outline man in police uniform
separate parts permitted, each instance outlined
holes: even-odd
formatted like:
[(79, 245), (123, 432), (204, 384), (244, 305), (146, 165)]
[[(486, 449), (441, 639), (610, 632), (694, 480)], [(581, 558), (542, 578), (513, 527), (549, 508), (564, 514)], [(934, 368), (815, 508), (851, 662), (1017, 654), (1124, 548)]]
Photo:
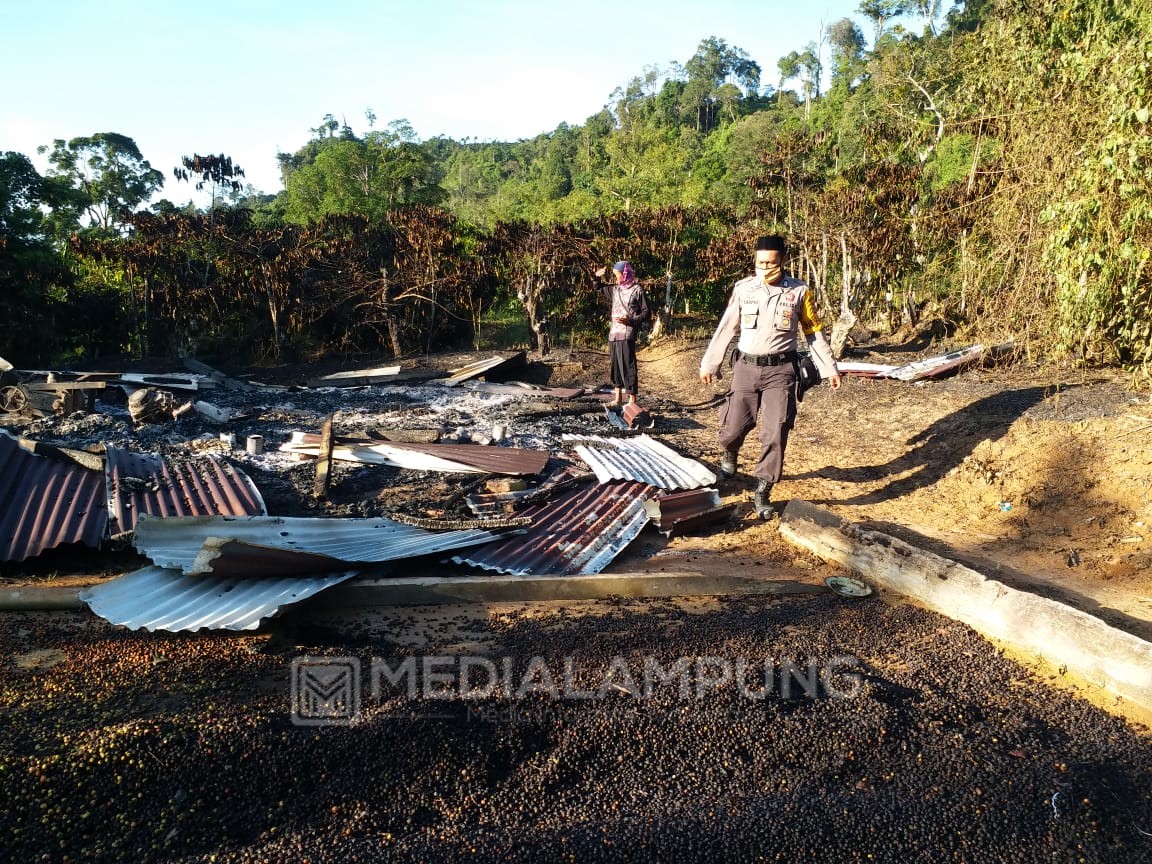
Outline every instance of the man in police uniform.
[(770, 498), (772, 486), (781, 479), (788, 435), (793, 426), (796, 413), (795, 387), (798, 361), (797, 344), (798, 332), (803, 331), (822, 378), (828, 379), (833, 390), (839, 389), (842, 381), (830, 347), (823, 334), (807, 284), (784, 273), (786, 254), (783, 238), (774, 235), (759, 238), (754, 255), (755, 275), (738, 281), (723, 315), (700, 364), (700, 380), (709, 385), (717, 377), (730, 341), (739, 333), (731, 387), (720, 412), (721, 475), (728, 479), (736, 473), (737, 455), (745, 437), (759, 421), (760, 454), (752, 472), (758, 480), (753, 503), (758, 515), (765, 520), (771, 516)]

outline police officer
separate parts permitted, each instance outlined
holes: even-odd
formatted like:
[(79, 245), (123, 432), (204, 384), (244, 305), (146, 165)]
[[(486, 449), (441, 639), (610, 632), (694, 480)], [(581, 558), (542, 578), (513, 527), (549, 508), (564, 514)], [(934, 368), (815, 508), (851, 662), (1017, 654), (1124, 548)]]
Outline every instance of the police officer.
[(798, 331), (803, 331), (822, 377), (827, 378), (835, 391), (842, 383), (830, 346), (824, 337), (808, 285), (784, 272), (786, 248), (782, 237), (775, 235), (758, 238), (754, 255), (755, 274), (737, 282), (715, 333), (700, 363), (700, 380), (707, 385), (719, 376), (719, 370), (730, 341), (739, 333), (731, 387), (720, 412), (721, 475), (728, 479), (736, 473), (738, 449), (759, 418), (760, 453), (752, 473), (758, 479), (753, 504), (759, 517), (766, 519), (771, 516), (770, 491), (782, 476), (785, 448), (796, 414), (795, 393)]

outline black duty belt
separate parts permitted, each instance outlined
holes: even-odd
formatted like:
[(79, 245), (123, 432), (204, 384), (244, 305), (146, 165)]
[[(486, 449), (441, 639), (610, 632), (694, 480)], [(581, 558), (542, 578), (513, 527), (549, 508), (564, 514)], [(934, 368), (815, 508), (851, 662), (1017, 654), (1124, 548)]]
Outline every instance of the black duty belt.
[(744, 352), (740, 352), (740, 357), (748, 364), (761, 367), (766, 366), (775, 366), (788, 364), (792, 364), (798, 360), (798, 353), (794, 351), (771, 355), (757, 355)]

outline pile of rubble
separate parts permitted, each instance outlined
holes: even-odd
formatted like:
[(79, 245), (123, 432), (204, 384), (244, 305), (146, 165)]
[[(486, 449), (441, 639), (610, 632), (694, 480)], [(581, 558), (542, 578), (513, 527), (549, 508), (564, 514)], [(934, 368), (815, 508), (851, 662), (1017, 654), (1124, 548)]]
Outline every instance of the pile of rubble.
[[(713, 472), (647, 433), (658, 427), (652, 412), (636, 404), (621, 412), (605, 405), (609, 394), (532, 385), (507, 379), (525, 368), (524, 353), (483, 359), (445, 372), (385, 368), (340, 373), (289, 387), (237, 380), (195, 362), (189, 375), (115, 375), (105, 372), (89, 391), (105, 397), (79, 410), (20, 416), (20, 437), (0, 432), (0, 494), (25, 503), (4, 516), (0, 560), (18, 562), (60, 544), (83, 543), (98, 548), (131, 541), (154, 565), (92, 589), (84, 596), (93, 609), (113, 621), (149, 629), (250, 628), (282, 606), (359, 575), (379, 575), (386, 562), (445, 555), (462, 568), (516, 575), (597, 574), (652, 521), (666, 534), (726, 519), (732, 508), (720, 506)], [(181, 554), (161, 555), (148, 537), (171, 534)], [(267, 506), (267, 491), (279, 505), (289, 500), (284, 483), (295, 492), (296, 506)], [(24, 392), (32, 374), (11, 371)]]

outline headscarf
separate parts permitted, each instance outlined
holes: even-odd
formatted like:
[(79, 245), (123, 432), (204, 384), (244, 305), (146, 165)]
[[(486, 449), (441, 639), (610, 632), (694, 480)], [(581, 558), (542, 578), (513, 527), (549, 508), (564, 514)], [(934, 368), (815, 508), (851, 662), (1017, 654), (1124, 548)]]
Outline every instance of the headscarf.
[(618, 283), (620, 287), (629, 287), (637, 283), (634, 271), (630, 263), (626, 261), (619, 261), (613, 266), (613, 270), (620, 273), (620, 282)]

